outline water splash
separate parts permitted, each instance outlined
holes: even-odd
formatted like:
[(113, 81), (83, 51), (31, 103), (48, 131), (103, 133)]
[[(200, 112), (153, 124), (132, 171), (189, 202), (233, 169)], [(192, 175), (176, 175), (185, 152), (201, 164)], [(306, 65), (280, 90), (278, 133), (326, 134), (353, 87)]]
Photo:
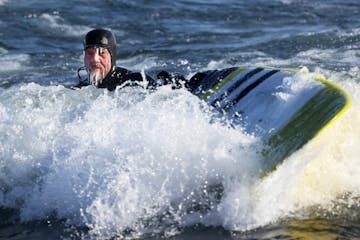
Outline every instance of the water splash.
[(140, 89), (125, 89), (111, 93), (90, 87), (75, 91), (59, 87), (44, 87), (34, 84), (27, 84), (19, 88), (13, 87), (1, 92), (0, 110), (1, 115), (0, 130), (3, 134), (1, 140), (1, 186), (4, 190), (0, 198), (2, 206), (20, 209), (21, 218), (25, 221), (45, 218), (52, 215), (68, 219), (68, 223), (90, 226), (94, 235), (111, 236), (115, 233), (122, 234), (127, 228), (138, 233), (164, 230), (171, 231), (175, 228), (199, 223), (210, 224), (219, 224), (217, 205), (222, 194), (233, 188), (233, 185), (248, 181), (258, 174), (258, 139), (244, 134), (240, 129), (228, 128), (222, 119), (217, 120), (214, 112), (197, 98), (184, 90), (173, 91), (167, 86), (150, 95)]

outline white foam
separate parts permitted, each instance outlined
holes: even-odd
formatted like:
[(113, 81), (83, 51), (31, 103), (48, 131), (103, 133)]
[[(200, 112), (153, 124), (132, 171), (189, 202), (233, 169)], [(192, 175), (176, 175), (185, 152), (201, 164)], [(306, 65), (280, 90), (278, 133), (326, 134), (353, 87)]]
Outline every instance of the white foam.
[[(353, 107), (338, 121), (299, 151), (291, 156), (275, 171), (263, 178), (258, 178), (258, 139), (246, 135), (239, 129), (233, 129), (215, 120), (214, 113), (194, 96), (183, 90), (173, 91), (167, 86), (150, 95), (140, 89), (124, 89), (110, 93), (90, 86), (75, 91), (60, 87), (46, 87), (30, 84), (0, 90), (0, 187), (5, 190), (0, 193), (0, 206), (20, 208), (22, 220), (43, 219), (54, 212), (61, 218), (67, 218), (68, 222), (89, 226), (92, 236), (109, 237), (122, 234), (125, 229), (133, 229), (135, 234), (164, 231), (171, 233), (178, 227), (201, 223), (207, 225), (219, 225), (231, 230), (245, 230), (268, 224), (284, 217), (299, 214), (304, 209), (318, 204), (331, 210), (338, 198), (348, 193), (355, 198), (359, 196), (360, 183), (358, 178), (359, 150), (360, 90), (357, 81), (341, 81), (348, 73), (340, 73), (331, 80), (342, 84), (353, 98)], [(287, 86), (292, 91), (301, 91), (307, 84), (300, 80), (298, 84)], [(223, 186), (223, 198), (218, 200), (213, 186)], [(207, 211), (190, 211), (192, 204), (211, 209)], [(352, 76), (359, 72), (354, 67)]]
[(123, 66), (129, 69), (133, 69), (133, 71), (146, 70), (150, 69), (154, 67), (158, 67), (158, 62), (156, 57), (145, 57), (144, 59), (144, 56), (136, 56), (134, 57), (125, 59), (121, 59), (117, 60), (117, 63), (121, 66)]
[(53, 30), (53, 31), (60, 32), (67, 36), (82, 36), (86, 34), (87, 32), (91, 30), (92, 29), (86, 26), (76, 25), (74, 25), (66, 22), (63, 18), (56, 14), (52, 14), (44, 13), (40, 15), (39, 19), (44, 21), (39, 22), (42, 24), (44, 28), (49, 28)]
[(4, 72), (15, 71), (22, 68), (24, 63), (28, 61), (29, 61), (29, 55), (25, 54), (10, 54), (6, 49), (0, 48), (0, 56), (1, 56), (0, 60), (0, 64), (1, 68), (0, 67), (0, 72)]
[[(159, 231), (167, 226), (156, 222), (156, 218), (170, 213), (169, 224), (188, 225), (194, 222), (210, 223), (209, 216), (216, 215), (215, 193), (205, 193), (215, 184), (223, 184), (226, 192), (233, 187), (233, 183), (239, 184), (245, 182), (257, 173), (258, 156), (256, 151), (257, 139), (243, 134), (239, 129), (232, 129), (214, 120), (212, 112), (194, 96), (184, 90), (174, 91), (165, 86), (155, 93), (149, 95), (141, 90), (127, 89), (110, 93), (89, 87), (74, 91), (59, 87), (44, 87), (34, 84), (28, 84), (18, 88), (14, 87), (0, 92), (0, 105), (1, 159), (4, 159), (1, 166), (0, 183), (7, 190), (0, 199), (2, 206), (21, 207), (21, 215), (23, 220), (41, 219), (55, 211), (60, 218), (67, 218), (70, 222), (91, 226), (93, 235), (112, 236), (128, 228), (134, 229), (138, 233), (149, 231)], [(194, 202), (204, 206), (206, 202), (215, 208), (208, 213), (186, 212)], [(215, 223), (219, 218), (210, 220)], [(147, 220), (154, 225), (147, 225)]]

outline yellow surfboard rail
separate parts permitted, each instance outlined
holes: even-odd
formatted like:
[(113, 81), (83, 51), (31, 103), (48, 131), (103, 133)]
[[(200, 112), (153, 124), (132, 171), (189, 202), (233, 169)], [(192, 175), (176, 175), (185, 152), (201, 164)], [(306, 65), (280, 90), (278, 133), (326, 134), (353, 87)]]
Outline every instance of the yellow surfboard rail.
[(349, 94), (336, 84), (327, 80), (326, 78), (321, 75), (320, 76), (316, 76), (314, 79), (321, 82), (325, 85), (329, 86), (335, 89), (341, 93), (345, 98), (346, 100), (345, 99), (346, 102), (343, 108), (331, 119), (318, 131), (314, 137), (315, 137), (321, 133), (322, 132), (329, 126), (339, 118), (351, 107), (352, 103), (351, 99), (349, 95)]
[[(297, 151), (310, 141), (320, 134), (344, 114), (351, 106), (351, 100), (349, 95), (344, 90), (334, 83), (330, 82), (321, 74), (317, 74), (313, 79), (322, 83), (324, 87), (320, 92), (310, 99), (307, 103), (288, 123), (288, 124), (281, 129), (266, 141), (265, 142), (266, 147), (263, 152), (265, 163), (263, 170), (263, 176), (264, 176), (271, 172), (289, 156), (293, 153)], [(319, 126), (317, 130), (312, 129), (311, 125), (315, 122), (313, 121), (307, 124), (306, 120), (311, 120), (312, 116), (316, 114), (321, 114), (314, 108), (311, 107), (320, 101), (322, 105), (317, 107), (321, 109), (338, 111), (334, 115), (328, 114), (329, 119), (320, 118), (317, 120), (326, 121), (325, 124)], [(310, 133), (304, 133), (306, 139), (298, 146), (286, 146), (288, 142), (293, 143), (297, 141), (292, 138), (291, 132), (297, 129), (300, 129), (305, 132), (308, 130), (314, 131)], [(340, 107), (337, 109), (336, 99), (337, 100), (341, 101)], [(301, 73), (301, 71), (290, 70), (291, 73)], [(331, 96), (334, 98), (326, 100), (326, 96)], [(333, 104), (335, 109), (330, 109)], [(280, 71), (286, 71), (285, 69)], [(284, 153), (278, 153), (282, 151)]]
[[(348, 94), (336, 84), (326, 80), (324, 76), (320, 74), (316, 74), (311, 78), (322, 83), (323, 87), (300, 108), (286, 123), (286, 124), (271, 135), (263, 139), (265, 148), (261, 151), (264, 158), (264, 162), (262, 171), (264, 175), (272, 171), (290, 155), (304, 146), (309, 141), (317, 136), (345, 113), (351, 105), (351, 100)], [(199, 97), (207, 103), (215, 93), (222, 88), (245, 70), (255, 68), (239, 67), (232, 72)], [(268, 71), (279, 70), (279, 72), (293, 74), (309, 73), (306, 67), (299, 70), (268, 67), (256, 67)]]

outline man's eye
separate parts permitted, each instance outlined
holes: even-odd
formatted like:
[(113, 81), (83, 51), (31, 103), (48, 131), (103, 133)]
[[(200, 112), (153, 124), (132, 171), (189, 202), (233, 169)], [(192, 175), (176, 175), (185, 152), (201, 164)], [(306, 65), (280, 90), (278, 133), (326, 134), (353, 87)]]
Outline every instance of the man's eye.
[(99, 48), (99, 54), (103, 55), (104, 53), (105, 55), (105, 49), (103, 48)]
[(89, 48), (85, 50), (85, 54), (89, 56), (95, 55), (96, 54), (101, 55), (105, 55), (106, 51), (106, 49), (104, 48), (99, 47), (101, 48)]
[(86, 55), (93, 55), (96, 51), (93, 49), (86, 49), (85, 52)]

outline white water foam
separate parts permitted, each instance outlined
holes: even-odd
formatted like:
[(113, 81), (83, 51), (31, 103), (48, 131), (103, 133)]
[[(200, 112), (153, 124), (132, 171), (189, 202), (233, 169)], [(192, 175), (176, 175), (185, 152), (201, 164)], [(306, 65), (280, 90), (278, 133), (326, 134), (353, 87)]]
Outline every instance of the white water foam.
[[(213, 112), (194, 96), (183, 90), (174, 91), (165, 86), (155, 93), (149, 94), (140, 89), (122, 89), (113, 93), (89, 87), (74, 91), (60, 87), (45, 87), (34, 84), (28, 84), (0, 90), (0, 161), (0, 206), (18, 208), (24, 221), (42, 219), (54, 214), (59, 218), (66, 218), (69, 223), (90, 226), (92, 236), (104, 238), (122, 234), (130, 228), (136, 236), (149, 232), (166, 232), (173, 233), (174, 229), (199, 223), (206, 225), (220, 225), (230, 230), (241, 231), (265, 225), (287, 216), (297, 215), (302, 209), (317, 205), (331, 209), (339, 198), (349, 193), (355, 198), (359, 197), (358, 160), (360, 105), (359, 85), (355, 81), (340, 82), (353, 98), (353, 105), (346, 114), (302, 149), (287, 159), (278, 169), (267, 176), (261, 178), (258, 171), (261, 158), (258, 154), (259, 139), (246, 135), (239, 129), (230, 128), (222, 121), (218, 121)], [(344, 74), (331, 79), (335, 81), (342, 78)]]
[(135, 57), (124, 59), (119, 59), (117, 60), (118, 64), (127, 68), (132, 69), (136, 69), (147, 70), (155, 67), (159, 67), (158, 61), (157, 57), (148, 57), (144, 58), (143, 56), (135, 56)]
[[(258, 171), (257, 139), (244, 134), (238, 129), (234, 129), (214, 120), (213, 113), (194, 96), (184, 90), (173, 91), (167, 86), (150, 95), (135, 89), (125, 89), (111, 93), (90, 87), (75, 91), (59, 87), (43, 87), (33, 83), (1, 91), (0, 98), (1, 165), (0, 180), (2, 190), (0, 200), (2, 206), (20, 208), (22, 220), (42, 219), (54, 213), (60, 218), (67, 218), (69, 222), (91, 227), (93, 234), (100, 236), (112, 236), (129, 228), (133, 229), (137, 233), (173, 229), (172, 225), (183, 226), (201, 222), (205, 224), (220, 224), (221, 216), (213, 218), (217, 213), (216, 202), (218, 193), (213, 188), (222, 184), (225, 193), (232, 188), (234, 183), (246, 185)], [(210, 208), (202, 211), (198, 208)]]
[(49, 29), (49, 27), (51, 31), (62, 32), (64, 35), (69, 36), (74, 36), (76, 37), (85, 35), (87, 32), (91, 30), (92, 29), (86, 26), (76, 25), (75, 25), (65, 22), (67, 21), (60, 16), (56, 14), (52, 14), (44, 13), (40, 15), (39, 19), (42, 20), (38, 23), (42, 26), (38, 26), (42, 29)]
[(9, 51), (0, 47), (0, 63), (1, 69), (0, 67), (0, 72), (6, 72), (15, 71), (19, 69), (23, 68), (23, 64), (29, 61), (29, 55), (25, 54), (9, 54)]

